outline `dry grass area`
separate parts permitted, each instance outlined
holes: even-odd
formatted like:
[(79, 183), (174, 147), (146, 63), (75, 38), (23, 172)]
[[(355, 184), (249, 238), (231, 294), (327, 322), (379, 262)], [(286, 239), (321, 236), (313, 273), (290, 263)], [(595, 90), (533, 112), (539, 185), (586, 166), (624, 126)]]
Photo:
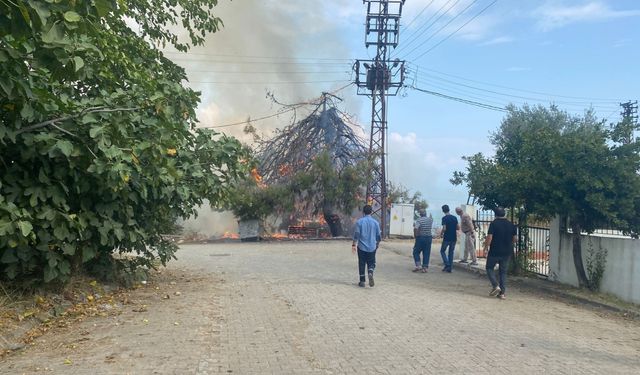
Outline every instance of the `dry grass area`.
[[(180, 270), (163, 268), (151, 273), (147, 281), (128, 289), (102, 285), (89, 278), (79, 278), (61, 291), (44, 295), (33, 293), (15, 299), (12, 306), (3, 305), (2, 309), (7, 312), (7, 321), (12, 343), (16, 346), (13, 350), (5, 349), (0, 357), (0, 373), (32, 374), (47, 373), (90, 373), (111, 374), (140, 373), (190, 373), (197, 360), (213, 350), (219, 315), (217, 297), (222, 280), (209, 275)], [(169, 362), (174, 370), (166, 370)]]
[(78, 276), (65, 286), (54, 289), (27, 290), (6, 284), (0, 284), (0, 358), (14, 351), (22, 349), (36, 338), (57, 327), (67, 327), (88, 317), (118, 314), (121, 306), (130, 303), (128, 294), (132, 290), (113, 285), (102, 284), (93, 279), (83, 276)]

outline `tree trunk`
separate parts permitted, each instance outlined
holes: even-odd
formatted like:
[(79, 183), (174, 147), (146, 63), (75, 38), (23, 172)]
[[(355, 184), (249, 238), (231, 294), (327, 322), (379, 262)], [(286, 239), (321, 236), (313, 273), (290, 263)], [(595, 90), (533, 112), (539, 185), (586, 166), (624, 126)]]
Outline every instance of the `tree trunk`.
[(573, 259), (580, 288), (588, 287), (589, 284), (587, 275), (586, 274), (583, 262), (582, 254), (581, 239), (581, 225), (573, 221), (571, 222), (572, 234), (572, 238), (573, 244), (572, 249)]
[(325, 203), (323, 207), (323, 216), (329, 227), (332, 237), (337, 237), (342, 235), (342, 228), (340, 216), (334, 212), (332, 205)]

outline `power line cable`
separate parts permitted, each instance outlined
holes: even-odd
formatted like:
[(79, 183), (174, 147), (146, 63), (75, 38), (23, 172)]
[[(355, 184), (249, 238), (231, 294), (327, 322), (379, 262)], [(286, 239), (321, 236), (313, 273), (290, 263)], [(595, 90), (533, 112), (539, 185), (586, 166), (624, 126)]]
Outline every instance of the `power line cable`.
[[(444, 12), (433, 22), (429, 24), (430, 21), (439, 14), (441, 10), (445, 8), (453, 0), (449, 0), (444, 4), (442, 5), (440, 9), (429, 18), (423, 25), (416, 29), (416, 31), (412, 33), (409, 37), (409, 41), (404, 44), (399, 48), (392, 54), (396, 55), (413, 43), (416, 40), (425, 33), (440, 19), (461, 0), (456, 0), (456, 2), (448, 9)], [(428, 26), (426, 28), (422, 29), (424, 26)], [(419, 32), (421, 28), (423, 31)]]
[(622, 101), (622, 99), (600, 98), (596, 98), (575, 96), (571, 96), (552, 94), (544, 92), (528, 90), (521, 89), (507, 86), (490, 83), (467, 78), (461, 76), (448, 73), (432, 69), (422, 67), (408, 61), (408, 64), (412, 65), (419, 69), (428, 71), (445, 76), (479, 84), (495, 87), (516, 91), (533, 94), (542, 95), (550, 97), (554, 97), (572, 99), (580, 99), (595, 102), (600, 102), (604, 103), (617, 104)]
[(226, 124), (222, 125), (212, 126), (198, 127), (201, 128), (222, 128), (240, 125), (245, 125), (254, 122), (260, 121), (271, 118), (276, 117), (281, 115), (295, 110), (305, 105), (304, 104), (292, 107), (285, 110), (269, 115), (253, 119), (250, 117), (244, 121)]
[[(478, 87), (466, 84), (453, 81), (435, 76), (429, 76), (427, 73), (426, 75), (432, 79), (444, 82), (482, 92), (485, 92), (501, 96), (520, 99), (524, 100), (537, 101), (549, 101), (554, 102), (559, 104), (574, 105), (589, 105), (594, 106), (594, 101), (574, 101), (556, 100), (552, 98), (538, 98), (526, 96), (517, 95), (496, 91)], [(606, 107), (597, 105), (594, 107)], [(605, 106), (608, 108), (610, 106)]]
[(420, 59), (422, 57), (449, 39), (467, 25), (478, 17), (497, 2), (499, 0), (494, 0), (493, 2), (488, 5), (466, 22), (453, 32), (439, 42), (417, 57), (416, 60)]
[(248, 85), (252, 84), (269, 85), (284, 85), (293, 84), (291, 85), (300, 84), (305, 84), (328, 83), (336, 83), (353, 82), (350, 80), (343, 79), (341, 80), (329, 80), (307, 81), (274, 81), (270, 82), (252, 81), (243, 81), (245, 82), (237, 81), (201, 81), (199, 80), (187, 81), (192, 83), (211, 84), (230, 84), (239, 85), (243, 84)]
[(351, 71), (290, 71), (242, 71), (220, 70), (198, 69), (184, 68), (189, 72), (207, 73), (234, 74), (342, 74), (346, 73), (350, 75)]
[[(414, 83), (421, 86), (426, 86), (435, 89), (437, 89), (441, 92), (447, 94), (461, 96), (467, 99), (477, 100), (486, 103), (495, 105), (500, 107), (504, 107), (506, 106), (504, 101), (499, 101), (494, 98), (489, 98), (473, 94), (460, 90), (455, 89), (430, 82), (426, 82), (421, 80), (418, 80)], [(511, 101), (509, 102), (516, 103)]]
[(466, 6), (462, 11), (453, 17), (446, 23), (436, 31), (420, 44), (414, 48), (409, 52), (404, 56), (407, 57), (410, 55), (419, 48), (426, 44), (428, 41), (432, 39), (438, 34), (445, 28), (462, 15), (475, 4), (478, 0), (474, 0)]
[(508, 112), (504, 107), (500, 107), (488, 104), (452, 96), (433, 91), (422, 89), (415, 86), (404, 86), (430, 95), (440, 97), (446, 99), (455, 101), (475, 106), (486, 109), (502, 112)]
[(282, 61), (244, 61), (222, 60), (206, 59), (194, 58), (186, 56), (177, 56), (170, 59), (171, 60), (191, 61), (200, 63), (201, 62), (211, 64), (234, 64), (275, 65), (323, 65), (346, 66), (344, 65), (352, 66), (351, 62), (304, 62)]
[[(456, 0), (456, 2), (449, 8), (441, 14), (440, 13), (452, 0), (447, 0), (437, 11), (428, 18), (425, 22), (409, 35), (408, 41), (392, 52), (392, 55), (398, 55), (402, 51), (407, 48), (417, 40), (424, 34), (433, 26), (457, 4), (461, 0)], [(430, 21), (436, 18), (433, 22)]]
[[(567, 106), (578, 106), (582, 108), (586, 107), (603, 108), (608, 109), (614, 107), (614, 104), (595, 104), (592, 102), (572, 102), (559, 100), (549, 97), (538, 98), (532, 97), (526, 97), (490, 91), (478, 88), (471, 88), (471, 93), (477, 95), (483, 95), (487, 97), (500, 100), (504, 100), (528, 102), (550, 102)], [(433, 80), (432, 78), (436, 79), (439, 77), (434, 77), (430, 78), (417, 78), (417, 82), (431, 86), (440, 83), (440, 85), (450, 85), (447, 89), (451, 89), (451, 86), (458, 88), (463, 87), (468, 87), (451, 81)], [(463, 91), (468, 95), (470, 91)]]
[[(446, 94), (439, 92), (428, 90), (423, 89), (415, 86), (416, 85), (405, 86), (411, 88), (412, 88), (418, 91), (446, 99), (478, 107), (495, 111), (503, 112), (507, 112), (506, 107), (502, 104), (490, 101), (484, 100), (480, 98), (481, 101), (475, 100), (471, 100), (461, 97)], [(610, 114), (607, 119), (611, 117)]]
[[(433, 88), (441, 90), (448, 94), (454, 94), (463, 96), (465, 98), (469, 98), (481, 101), (484, 103), (492, 104), (497, 106), (504, 107), (508, 104), (512, 104), (520, 106), (527, 104), (532, 104), (549, 103), (544, 100), (538, 100), (530, 102), (500, 98), (493, 96), (477, 96), (477, 93), (470, 93), (466, 91), (450, 88), (452, 87), (442, 86), (436, 83), (420, 80), (415, 81), (422, 85), (426, 85)], [(587, 106), (601, 111), (608, 112), (614, 107), (610, 106), (608, 107), (588, 105)], [(584, 105), (563, 105), (563, 107), (573, 107), (577, 108), (581, 111), (585, 109)], [(568, 109), (573, 112), (577, 110), (568, 108)], [(558, 104), (552, 101), (548, 101), (551, 103)]]
[[(404, 29), (408, 29), (430, 6), (436, 0), (431, 0), (407, 25)], [(402, 29), (400, 32), (400, 36), (402, 33)]]
[[(282, 110), (272, 114), (253, 119), (249, 118), (244, 121), (225, 124), (221, 125), (207, 126), (198, 127), (199, 129), (220, 128), (242, 125), (248, 124), (248, 123), (260, 121), (279, 116), (283, 114), (288, 113), (295, 110), (300, 108), (314, 103), (313, 101), (319, 100), (319, 98), (314, 98), (314, 99), (304, 102), (289, 106)], [(343, 90), (354, 84), (352, 82), (328, 93), (334, 95)]]
[(354, 61), (354, 58), (335, 58), (313, 57), (294, 57), (272, 56), (245, 55), (221, 54), (204, 53), (192, 52), (167, 51), (163, 51), (163, 53), (176, 54), (182, 56), (194, 55), (199, 56), (225, 57), (246, 58), (266, 59), (281, 60), (295, 60), (293, 61), (302, 60), (325, 61)]

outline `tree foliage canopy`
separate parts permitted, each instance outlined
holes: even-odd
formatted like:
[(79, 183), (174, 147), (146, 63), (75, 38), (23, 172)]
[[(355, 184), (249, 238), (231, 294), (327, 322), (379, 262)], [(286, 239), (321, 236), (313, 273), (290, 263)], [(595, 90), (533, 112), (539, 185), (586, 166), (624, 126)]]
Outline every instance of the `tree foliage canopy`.
[[(83, 1), (31, 1), (0, 2), (0, 200), (0, 277), (50, 281), (66, 279), (74, 269), (101, 261), (114, 252), (134, 252), (141, 255), (136, 261), (146, 264), (157, 257), (163, 264), (173, 256), (175, 246), (161, 236), (172, 231), (176, 217), (185, 218), (195, 213), (194, 207), (207, 199), (213, 203), (225, 199), (228, 183), (245, 172), (247, 152), (237, 140), (196, 128), (195, 109), (199, 101), (199, 94), (183, 86), (185, 71), (165, 57), (156, 46), (169, 45), (183, 51), (204, 41), (204, 34), (218, 30), (221, 21), (211, 13), (217, 0), (136, 0), (124, 2), (105, 0)], [(189, 41), (182, 41), (169, 28), (177, 23), (187, 31)]]
[(467, 172), (455, 172), (452, 182), (456, 184), (465, 183), (482, 205), (489, 207), (500, 206), (525, 208), (527, 212), (547, 217), (558, 215), (567, 216), (581, 224), (583, 230), (591, 232), (600, 225), (612, 224), (629, 233), (638, 233), (639, 229), (636, 214), (640, 208), (640, 158), (638, 153), (640, 144), (637, 140), (630, 144), (622, 144), (614, 137), (618, 130), (617, 125), (609, 128), (589, 110), (582, 116), (573, 116), (553, 106), (549, 108), (525, 106), (521, 108), (511, 107), (499, 130), (490, 139), (496, 150), (495, 157), (491, 158), (478, 154), (464, 158), (468, 161)]
[(409, 190), (404, 185), (400, 184), (396, 185), (390, 182), (388, 185), (388, 201), (392, 203), (401, 202), (407, 203), (414, 204), (416, 210), (424, 209), (428, 209), (428, 203), (423, 197), (421, 191), (415, 191), (411, 196)]
[(640, 143), (638, 139), (623, 144), (621, 134), (628, 134), (629, 125), (626, 121), (608, 127), (589, 110), (582, 116), (573, 116), (553, 106), (549, 108), (525, 106), (521, 108), (511, 106), (498, 131), (490, 139), (497, 150), (494, 158), (478, 154), (465, 158), (468, 163), (466, 172), (456, 172), (451, 182), (455, 184), (465, 184), (482, 205), (486, 207), (502, 206), (523, 209), (525, 213), (545, 217), (560, 216), (569, 218), (574, 236), (574, 259), (581, 285), (587, 285), (581, 254), (579, 237), (582, 232), (590, 233), (604, 225), (610, 226), (636, 237), (640, 232)]
[[(348, 123), (348, 115), (338, 109), (336, 104), (340, 99), (328, 93), (323, 93), (319, 99), (311, 102), (289, 106), (295, 109), (308, 105), (313, 106), (310, 114), (298, 121), (293, 121), (290, 125), (275, 131), (272, 137), (266, 139), (256, 138), (257, 142), (256, 158), (259, 163), (259, 170), (269, 188), (287, 204), (280, 205), (282, 215), (290, 209), (288, 220), (308, 219), (312, 216), (322, 213), (334, 236), (341, 235), (343, 230), (340, 215), (350, 216), (352, 210), (360, 203), (364, 203), (363, 185), (365, 187), (368, 168), (367, 152), (364, 141)], [(291, 193), (288, 198), (278, 193), (283, 187)]]

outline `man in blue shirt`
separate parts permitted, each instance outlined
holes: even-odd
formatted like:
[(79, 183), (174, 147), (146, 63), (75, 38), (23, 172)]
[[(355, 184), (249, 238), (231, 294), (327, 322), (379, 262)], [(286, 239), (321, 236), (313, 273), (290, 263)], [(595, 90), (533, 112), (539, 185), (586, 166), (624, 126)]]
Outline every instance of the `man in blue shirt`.
[[(445, 215), (442, 219), (442, 225), (441, 236), (443, 240), (440, 252), (444, 265), (443, 272), (452, 272), (453, 257), (457, 238), (457, 232), (460, 228), (457, 218), (450, 214), (450, 210), (448, 205), (443, 205), (442, 210)], [(448, 247), (448, 257), (446, 253)]]
[(363, 209), (364, 216), (356, 221), (353, 237), (352, 252), (357, 252), (358, 256), (359, 276), (359, 287), (365, 287), (365, 264), (367, 265), (369, 282), (370, 287), (374, 287), (374, 281), (373, 274), (376, 263), (375, 256), (381, 237), (380, 224), (371, 216), (372, 210), (372, 205), (365, 205)]

